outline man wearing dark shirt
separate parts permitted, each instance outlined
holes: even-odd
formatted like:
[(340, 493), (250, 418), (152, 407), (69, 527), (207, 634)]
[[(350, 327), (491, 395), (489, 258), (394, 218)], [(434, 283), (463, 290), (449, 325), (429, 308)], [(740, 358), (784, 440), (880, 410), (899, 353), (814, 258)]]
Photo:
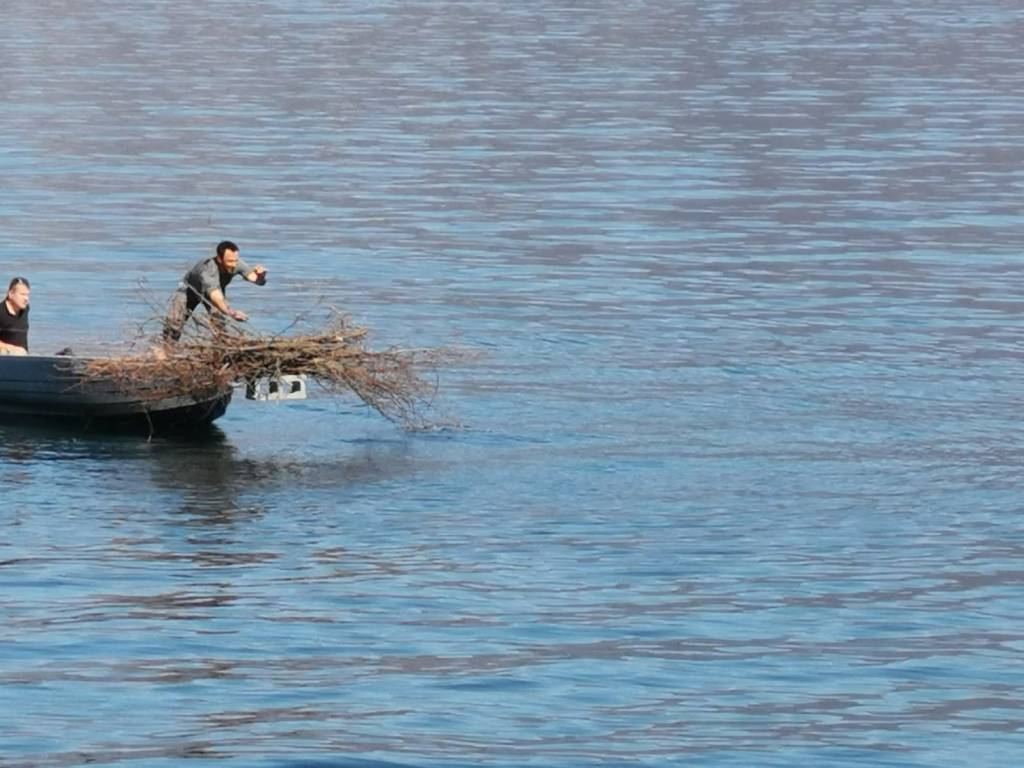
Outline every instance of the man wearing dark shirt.
[(29, 327), (28, 316), (29, 310), (30, 288), (29, 282), (24, 278), (16, 277), (11, 280), (5, 300), (0, 303), (0, 355), (25, 355), (28, 351), (28, 333)]
[(248, 318), (244, 312), (232, 308), (228, 305), (225, 294), (226, 288), (235, 275), (240, 275), (247, 281), (263, 285), (266, 280), (267, 271), (261, 264), (251, 269), (240, 259), (238, 246), (230, 241), (223, 241), (216, 247), (216, 255), (197, 262), (184, 276), (172, 300), (170, 309), (165, 319), (163, 334), (165, 342), (172, 343), (179, 340), (185, 324), (196, 308), (201, 304), (206, 308), (215, 327), (226, 316), (238, 322), (245, 322)]

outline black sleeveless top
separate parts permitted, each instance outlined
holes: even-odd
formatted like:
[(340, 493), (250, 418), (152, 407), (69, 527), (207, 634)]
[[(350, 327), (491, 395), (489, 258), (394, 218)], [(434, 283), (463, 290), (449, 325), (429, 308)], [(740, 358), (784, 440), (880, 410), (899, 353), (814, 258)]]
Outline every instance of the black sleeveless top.
[(0, 300), (0, 341), (21, 347), (28, 351), (28, 333), (29, 327), (28, 316), (29, 310), (28, 308), (17, 314), (12, 315), (8, 308), (6, 300)]

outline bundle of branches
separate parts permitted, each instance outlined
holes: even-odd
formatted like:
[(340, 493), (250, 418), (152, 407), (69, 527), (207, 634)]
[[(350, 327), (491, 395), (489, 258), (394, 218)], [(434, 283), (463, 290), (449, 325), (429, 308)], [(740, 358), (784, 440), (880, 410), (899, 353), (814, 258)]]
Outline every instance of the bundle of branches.
[(424, 375), (463, 355), (450, 348), (420, 349), (392, 348), (376, 352), (366, 348), (367, 328), (352, 326), (346, 317), (334, 315), (326, 328), (308, 334), (261, 336), (246, 332), (238, 325), (215, 325), (201, 320), (174, 345), (154, 348), (150, 353), (94, 359), (88, 362), (83, 383), (104, 383), (143, 401), (175, 397), (207, 398), (225, 390), (232, 384), (301, 373), (331, 392), (350, 391), (387, 418), (411, 428), (427, 426), (437, 384)]

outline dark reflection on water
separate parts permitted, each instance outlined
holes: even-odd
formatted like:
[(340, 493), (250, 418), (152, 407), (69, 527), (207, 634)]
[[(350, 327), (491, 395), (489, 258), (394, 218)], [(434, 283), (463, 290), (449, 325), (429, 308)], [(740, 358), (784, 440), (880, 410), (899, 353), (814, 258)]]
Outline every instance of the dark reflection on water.
[[(0, 424), (0, 457), (10, 461), (17, 461), (23, 458), (64, 461), (79, 458), (130, 458), (145, 448), (146, 439), (137, 433), (89, 429), (72, 422), (40, 420), (35, 422), (17, 421)], [(187, 450), (202, 450), (224, 445), (227, 440), (226, 433), (216, 425), (209, 425), (203, 429), (164, 436), (159, 440), (161, 444), (182, 446)]]

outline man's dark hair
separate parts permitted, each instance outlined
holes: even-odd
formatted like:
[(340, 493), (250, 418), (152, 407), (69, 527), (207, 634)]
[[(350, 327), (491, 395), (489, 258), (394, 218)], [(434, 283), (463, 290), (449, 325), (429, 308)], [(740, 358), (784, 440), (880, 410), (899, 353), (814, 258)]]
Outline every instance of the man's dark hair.
[(240, 250), (237, 245), (231, 241), (224, 240), (219, 243), (216, 248), (217, 257), (222, 258), (225, 252), (229, 250), (237, 252)]
[(26, 288), (30, 288), (29, 282), (26, 278), (20, 277), (15, 277), (9, 282), (8, 292), (12, 290), (19, 285), (25, 285)]

